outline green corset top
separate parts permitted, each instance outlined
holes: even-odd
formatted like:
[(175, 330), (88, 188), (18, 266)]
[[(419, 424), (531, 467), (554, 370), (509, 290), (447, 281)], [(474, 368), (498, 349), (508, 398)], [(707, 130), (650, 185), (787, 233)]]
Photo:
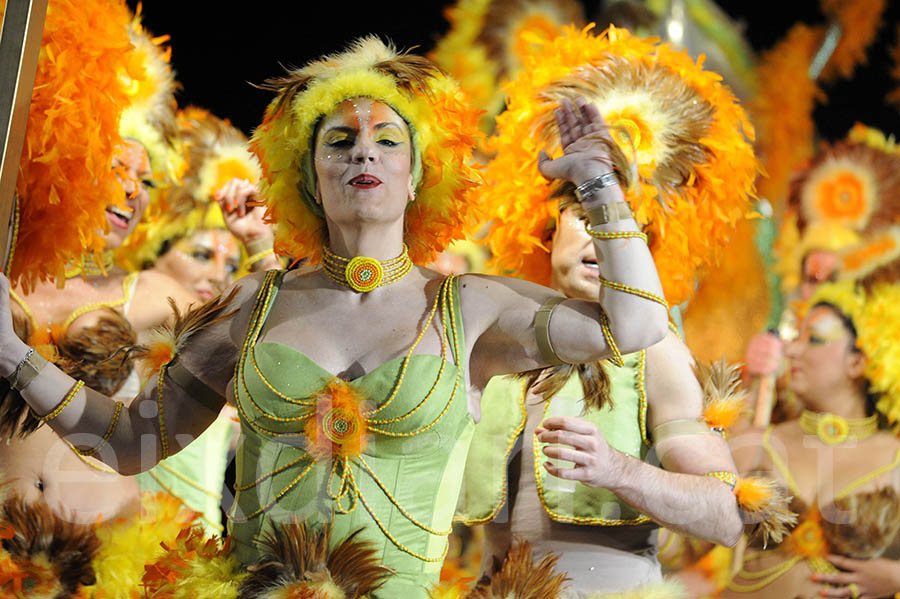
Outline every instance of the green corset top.
[(243, 432), (237, 455), (236, 499), (228, 519), (238, 559), (246, 565), (258, 557), (258, 541), (270, 531), (273, 523), (295, 518), (312, 523), (332, 522), (334, 544), (358, 529), (379, 548), (382, 561), (396, 573), (376, 596), (397, 597), (402, 592), (412, 599), (428, 598), (427, 589), (436, 583), (447, 548), (447, 541), (474, 424), (468, 413), (463, 369), (457, 366), (464, 357), (462, 323), (458, 305), (458, 284), (454, 276), (445, 279), (424, 323), (422, 333), (438, 319), (442, 341), (442, 356), (414, 354), (415, 343), (406, 356), (394, 359), (356, 379), (347, 381), (333, 376), (301, 352), (279, 343), (257, 342), (282, 280), (283, 272), (270, 271), (259, 294), (235, 375), (235, 395)]

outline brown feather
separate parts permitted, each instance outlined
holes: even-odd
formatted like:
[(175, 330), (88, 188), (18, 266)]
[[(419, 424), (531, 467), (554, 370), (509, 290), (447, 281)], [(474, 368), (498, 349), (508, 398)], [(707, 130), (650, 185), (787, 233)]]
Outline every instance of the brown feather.
[[(723, 356), (718, 362), (698, 363), (695, 367), (695, 374), (702, 387), (705, 400), (705, 411), (704, 415), (710, 427), (720, 427), (724, 430), (731, 426), (746, 409), (746, 394), (741, 385), (740, 372), (740, 366), (729, 364)], [(717, 422), (724, 419), (728, 421), (723, 423)]]
[[(228, 310), (238, 291), (235, 286), (228, 295), (220, 295), (205, 302), (196, 307), (192, 305), (183, 314), (178, 308), (173, 299), (169, 297), (169, 303), (173, 311), (173, 321), (154, 330), (154, 335), (164, 340), (174, 348), (174, 355), (183, 348), (192, 336), (206, 328), (229, 318), (237, 312), (237, 308)], [(139, 359), (150, 350), (145, 346), (135, 346), (129, 349), (129, 353), (136, 355)]]
[(380, 587), (391, 574), (391, 570), (378, 563), (376, 550), (371, 542), (357, 538), (360, 531), (355, 531), (329, 551), (330, 539), (332, 530), (330, 525), (311, 527), (294, 519), (291, 523), (280, 524), (261, 540), (262, 558), (255, 564), (247, 567), (249, 575), (240, 586), (239, 595), (243, 599), (261, 599), (268, 594), (281, 587), (331, 583), (341, 590), (347, 599), (359, 599)]
[(2, 541), (3, 548), (18, 562), (26, 562), (39, 556), (45, 557), (52, 565), (62, 590), (55, 599), (67, 599), (73, 596), (82, 585), (91, 585), (96, 582), (92, 563), (101, 545), (92, 526), (67, 521), (58, 516), (44, 503), (28, 503), (18, 496), (14, 495), (5, 501), (0, 509), (0, 520), (10, 525), (15, 531), (13, 537)]
[[(128, 321), (117, 311), (106, 309), (95, 323), (81, 328), (71, 327), (57, 346), (58, 354), (56, 365), (68, 375), (84, 381), (87, 386), (106, 395), (112, 395), (120, 388), (133, 369), (135, 359), (129, 351), (136, 342), (136, 336)], [(35, 431), (41, 424), (40, 420), (35, 416), (19, 393), (11, 388), (5, 379), (0, 384), (0, 440), (16, 437), (24, 438)]]
[(892, 486), (875, 491), (857, 493), (837, 500), (823, 510), (823, 518), (821, 524), (832, 552), (856, 559), (874, 559), (880, 557), (894, 541), (900, 528), (900, 496)]
[(501, 564), (496, 560), (492, 574), (481, 579), (466, 599), (557, 599), (563, 593), (565, 582), (569, 579), (563, 574), (554, 573), (559, 556), (551, 553), (546, 554), (539, 562), (535, 563), (531, 544), (518, 538)]

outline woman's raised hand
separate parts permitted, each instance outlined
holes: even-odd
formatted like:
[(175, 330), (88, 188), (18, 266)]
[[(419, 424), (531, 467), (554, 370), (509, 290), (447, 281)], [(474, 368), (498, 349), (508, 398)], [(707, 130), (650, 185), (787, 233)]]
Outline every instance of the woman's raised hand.
[(214, 198), (221, 206), (227, 227), (232, 234), (245, 244), (272, 236), (270, 226), (263, 221), (264, 207), (254, 205), (258, 198), (259, 190), (256, 185), (244, 179), (233, 178), (215, 192)]
[(577, 185), (593, 178), (611, 171), (612, 167), (608, 152), (602, 143), (598, 141), (598, 137), (608, 137), (608, 127), (596, 107), (579, 97), (573, 102), (564, 99), (554, 112), (564, 156), (552, 160), (546, 152), (541, 151), (538, 161), (539, 170), (545, 177), (553, 179), (565, 179)]

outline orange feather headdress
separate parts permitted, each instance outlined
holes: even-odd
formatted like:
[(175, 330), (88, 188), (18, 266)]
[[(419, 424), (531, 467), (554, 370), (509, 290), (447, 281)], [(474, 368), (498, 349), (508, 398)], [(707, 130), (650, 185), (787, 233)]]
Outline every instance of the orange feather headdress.
[(343, 101), (356, 97), (367, 97), (387, 104), (409, 124), (414, 150), (412, 173), (417, 186), (417, 198), (406, 210), (406, 241), (411, 259), (417, 263), (428, 263), (454, 240), (462, 238), (479, 223), (476, 204), (467, 198), (465, 192), (480, 179), (471, 162), (471, 151), (478, 137), (477, 116), (456, 84), (429, 60), (407, 53), (400, 53), (374, 36), (357, 40), (346, 52), (324, 57), (267, 84), (267, 88), (277, 92), (277, 96), (268, 108), (263, 122), (253, 135), (251, 146), (262, 164), (261, 194), (267, 205), (267, 216), (275, 225), (275, 248), (277, 253), (318, 262), (326, 235), (324, 219), (315, 201), (316, 181), (312, 158), (312, 141), (317, 122)]
[(596, 38), (587, 27), (581, 31), (568, 26), (563, 35), (542, 44), (524, 58), (525, 66), (519, 77), (507, 84), (508, 110), (498, 117), (498, 135), (493, 145), (498, 154), (485, 170), (486, 185), (475, 192), (495, 219), (488, 241), (495, 256), (495, 268), (544, 284), (550, 283), (550, 260), (544, 237), (558, 215), (559, 206), (549, 199), (551, 186), (537, 171), (537, 154), (544, 146), (558, 153), (559, 143), (552, 121), (552, 111), (561, 99), (582, 96), (595, 104), (609, 125), (622, 155), (630, 157), (631, 165), (617, 164), (620, 173), (636, 171), (637, 178), (625, 193), (639, 222), (649, 234), (654, 257), (669, 303), (681, 303), (690, 297), (697, 273), (715, 261), (737, 222), (748, 215), (758, 168), (750, 142), (754, 131), (735, 98), (716, 74), (705, 71), (686, 54), (654, 39), (642, 39), (614, 26)]
[[(105, 247), (101, 232), (108, 229), (105, 208), (125, 201), (123, 188), (112, 168), (113, 158), (125, 137), (134, 138), (147, 148), (154, 170), (163, 170), (169, 159), (154, 151), (166, 122), (164, 106), (174, 106), (174, 80), (159, 47), (163, 39), (150, 40), (122, 0), (52, 0), (48, 8), (17, 186), (20, 209), (17, 237), (10, 269), (11, 279), (27, 290), (40, 280), (63, 280), (66, 264), (89, 253), (98, 258)], [(137, 116), (150, 112), (156, 115), (149, 124)]]

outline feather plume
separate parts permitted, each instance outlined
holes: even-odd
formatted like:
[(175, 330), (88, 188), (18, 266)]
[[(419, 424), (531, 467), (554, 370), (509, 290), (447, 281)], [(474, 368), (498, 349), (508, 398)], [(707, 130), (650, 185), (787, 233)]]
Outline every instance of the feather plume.
[(142, 365), (145, 370), (145, 374), (154, 372), (175, 358), (180, 350), (185, 346), (192, 336), (208, 327), (231, 317), (238, 309), (228, 310), (237, 293), (236, 287), (226, 296), (220, 295), (196, 307), (192, 307), (183, 313), (178, 308), (170, 297), (169, 302), (174, 314), (173, 322), (153, 330), (151, 342), (145, 346), (133, 348), (133, 350), (140, 359), (145, 360)]
[(259, 562), (247, 568), (249, 575), (240, 586), (239, 595), (243, 599), (264, 599), (281, 590), (290, 589), (295, 595), (312, 599), (360, 599), (380, 587), (391, 574), (391, 570), (377, 562), (377, 551), (370, 542), (357, 538), (360, 531), (355, 531), (329, 551), (331, 539), (331, 526), (327, 524), (320, 527), (309, 528), (305, 523), (295, 520), (278, 526), (261, 541), (263, 556)]
[(501, 563), (496, 558), (492, 574), (481, 579), (469, 595), (467, 599), (556, 599), (560, 597), (568, 578), (563, 574), (557, 574), (554, 569), (560, 556), (553, 554), (546, 554), (539, 562), (535, 563), (531, 544), (519, 538)]
[(821, 75), (823, 80), (833, 80), (839, 77), (850, 78), (857, 65), (867, 63), (866, 51), (876, 38), (883, 21), (882, 16), (886, 7), (886, 0), (821, 0), (823, 11), (831, 21), (841, 26), (841, 34), (839, 40)]
[(44, 503), (30, 503), (14, 495), (5, 501), (0, 509), (0, 520), (6, 523), (13, 531), (12, 537), (2, 540), (2, 548), (19, 563), (48, 563), (57, 579), (60, 590), (57, 599), (64, 599), (76, 593), (82, 585), (90, 585), (96, 582), (92, 562), (100, 547), (100, 542), (92, 526), (72, 522), (59, 517)]
[[(856, 493), (836, 500), (824, 509), (821, 525), (832, 552), (855, 559), (874, 559), (880, 557), (894, 541), (900, 528), (900, 496), (893, 487), (886, 487), (876, 491)], [(828, 517), (830, 510), (837, 510), (835, 517)]]
[(789, 510), (788, 506), (792, 497), (788, 496), (770, 479), (759, 477), (747, 477), (738, 479), (734, 492), (745, 523), (754, 525), (753, 536), (758, 536), (762, 541), (764, 548), (770, 542), (777, 544), (781, 542), (787, 533), (788, 528), (797, 523), (797, 514)]
[(721, 431), (729, 429), (746, 410), (746, 395), (740, 384), (740, 366), (729, 364), (723, 357), (719, 362), (699, 363), (696, 367), (695, 372), (702, 387), (705, 399), (704, 419), (710, 428)]

